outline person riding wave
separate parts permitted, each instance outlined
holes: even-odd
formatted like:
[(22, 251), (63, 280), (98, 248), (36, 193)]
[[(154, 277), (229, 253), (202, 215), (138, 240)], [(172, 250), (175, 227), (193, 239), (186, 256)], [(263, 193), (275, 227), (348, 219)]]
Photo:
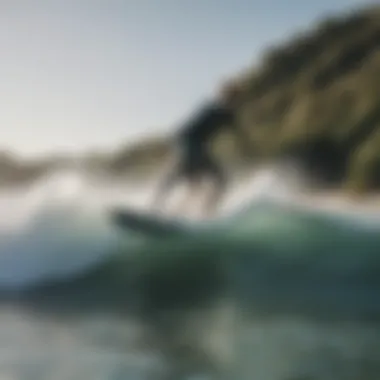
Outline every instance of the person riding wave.
[(228, 181), (225, 172), (222, 167), (212, 155), (210, 151), (210, 144), (215, 137), (223, 130), (230, 129), (238, 138), (239, 144), (242, 150), (246, 153), (250, 152), (249, 140), (238, 120), (237, 114), (241, 100), (239, 85), (228, 83), (222, 90), (218, 97), (207, 104), (203, 107), (190, 118), (174, 136), (174, 146), (179, 153), (175, 166), (169, 174), (164, 179), (159, 188), (158, 193), (154, 200), (154, 207), (162, 206), (169, 190), (178, 182), (182, 180), (188, 182), (193, 190), (197, 190), (205, 178), (211, 180), (214, 186), (214, 190), (206, 205), (204, 210), (208, 213), (212, 213), (216, 210), (222, 196), (225, 192)]

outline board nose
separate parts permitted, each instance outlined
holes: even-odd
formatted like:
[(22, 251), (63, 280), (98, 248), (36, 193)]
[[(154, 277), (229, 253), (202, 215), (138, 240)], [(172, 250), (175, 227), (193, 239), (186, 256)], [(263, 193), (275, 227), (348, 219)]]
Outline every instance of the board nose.
[(110, 218), (112, 224), (125, 231), (134, 231), (142, 234), (148, 237), (173, 237), (179, 234), (185, 233), (187, 231), (176, 221), (168, 221), (162, 218), (137, 211), (126, 210), (126, 209), (115, 208), (110, 210), (109, 218)]

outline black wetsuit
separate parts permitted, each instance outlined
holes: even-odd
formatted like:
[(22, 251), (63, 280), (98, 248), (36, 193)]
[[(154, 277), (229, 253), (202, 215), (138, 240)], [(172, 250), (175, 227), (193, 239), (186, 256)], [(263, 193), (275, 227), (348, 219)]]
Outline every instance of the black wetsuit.
[(210, 175), (220, 182), (224, 180), (223, 174), (218, 164), (213, 159), (209, 151), (209, 144), (214, 137), (223, 129), (228, 128), (233, 128), (235, 125), (235, 120), (234, 113), (217, 103), (210, 103), (198, 112), (195, 116), (186, 123), (176, 136), (176, 143), (178, 144), (180, 152), (180, 157), (177, 169), (173, 175), (176, 176), (191, 178), (202, 174)]

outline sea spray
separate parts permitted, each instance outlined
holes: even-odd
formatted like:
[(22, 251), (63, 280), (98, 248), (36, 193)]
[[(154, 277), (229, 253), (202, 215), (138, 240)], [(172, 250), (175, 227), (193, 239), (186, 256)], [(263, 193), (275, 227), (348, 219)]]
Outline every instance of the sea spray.
[(1, 213), (2, 219), (0, 234), (0, 287), (11, 289), (20, 289), (39, 282), (76, 274), (104, 260), (115, 250), (120, 239), (109, 224), (100, 203), (96, 205), (95, 198), (96, 193), (90, 194), (90, 188), (80, 174), (63, 172), (44, 179), (38, 184), (23, 192), (2, 193), (2, 201), (4, 208)]
[[(90, 321), (102, 319), (104, 323), (121, 330), (130, 323), (125, 312), (123, 322), (118, 325), (111, 313), (130, 307), (128, 295), (129, 276), (134, 268), (146, 269), (143, 276), (136, 279), (145, 286), (135, 288), (147, 299), (151, 294), (163, 313), (172, 310), (180, 298), (183, 307), (189, 307), (190, 301), (206, 294), (221, 277), (212, 275), (222, 256), (230, 259), (224, 267), (241, 308), (250, 305), (252, 327), (245, 319), (238, 338), (247, 337), (249, 342), (240, 341), (249, 364), (248, 377), (287, 380), (285, 375), (299, 371), (298, 349), (308, 348), (306, 367), (318, 366), (317, 337), (324, 337), (320, 341), (321, 350), (337, 341), (353, 350), (359, 340), (366, 351), (375, 336), (376, 326), (371, 331), (367, 321), (376, 319), (377, 310), (379, 268), (378, 251), (379, 242), (375, 217), (368, 227), (365, 213), (358, 211), (348, 213), (342, 208), (339, 212), (328, 210), (319, 211), (311, 204), (295, 205), (295, 194), (299, 199), (299, 188), (286, 185), (270, 167), (244, 185), (233, 187), (226, 198), (221, 218), (207, 222), (208, 228), (202, 230), (202, 236), (192, 235), (180, 241), (145, 239), (144, 243), (130, 246), (134, 234), (119, 233), (108, 223), (107, 210), (120, 203), (138, 208), (145, 206), (154, 188), (145, 191), (141, 188), (106, 183), (78, 172), (62, 172), (46, 178), (31, 188), (8, 195), (11, 202), (3, 201), (5, 216), (18, 215), (13, 221), (3, 220), (0, 273), (2, 278), (2, 288), (25, 291), (39, 284), (59, 282), (54, 286), (40, 289), (26, 300), (18, 298), (19, 306), (11, 308), (11, 315), (35, 316), (24, 323), (32, 330), (36, 328), (36, 316), (47, 323), (52, 321), (66, 332), (58, 338), (54, 332), (49, 348), (38, 347), (44, 355), (51, 354), (49, 363), (56, 363), (55, 371), (60, 371), (58, 364), (62, 360), (61, 341), (64, 335), (68, 350), (77, 354), (66, 357), (65, 367), (74, 369), (69, 373), (62, 372), (62, 379), (94, 373), (84, 368), (96, 360), (102, 364), (102, 378), (112, 379), (116, 377), (131, 378), (133, 364), (126, 354), (114, 353), (116, 346), (112, 342), (106, 345), (110, 351), (103, 355), (104, 343), (91, 343), (82, 350), (74, 351), (83, 338), (79, 324), (90, 326)], [(334, 323), (342, 321), (344, 314), (355, 334), (334, 327)], [(13, 346), (18, 347), (20, 328), (12, 329), (8, 324)], [(29, 355), (28, 365), (33, 362), (33, 368), (44, 368), (43, 360)], [(324, 330), (317, 320), (324, 320), (329, 326)], [(26, 363), (21, 354), (14, 362)], [(192, 262), (182, 260), (180, 255), (188, 255)], [(233, 268), (236, 272), (236, 278), (227, 272)], [(121, 357), (125, 358), (123, 369), (119, 364)], [(38, 326), (44, 336), (47, 328)], [(275, 347), (286, 347), (280, 353)], [(125, 258), (131, 255), (134, 264)], [(153, 293), (150, 285), (156, 280)], [(167, 297), (175, 291), (174, 298)]]

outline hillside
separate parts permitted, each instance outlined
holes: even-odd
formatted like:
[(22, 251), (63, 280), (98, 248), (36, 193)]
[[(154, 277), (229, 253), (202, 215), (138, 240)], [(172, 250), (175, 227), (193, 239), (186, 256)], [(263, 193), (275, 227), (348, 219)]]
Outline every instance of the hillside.
[[(309, 173), (331, 185), (342, 186), (358, 191), (378, 188), (380, 184), (380, 5), (325, 20), (310, 30), (301, 32), (292, 40), (283, 46), (273, 47), (264, 54), (259, 65), (238, 77), (244, 101), (239, 111), (242, 124), (250, 134), (254, 157), (272, 158), (290, 155), (299, 159), (305, 166)], [(118, 159), (124, 156), (119, 154)]]
[(246, 76), (242, 82), (246, 102), (240, 111), (245, 125), (251, 133), (253, 143), (262, 155), (275, 155), (290, 154), (300, 158), (308, 169), (331, 183), (340, 184), (357, 190), (379, 187), (380, 181), (380, 7), (373, 8), (324, 21), (313, 30), (303, 34), (286, 45), (272, 50), (264, 57), (260, 66)]
[[(236, 78), (242, 89), (242, 104), (238, 111), (243, 127), (250, 133), (253, 161), (291, 156), (302, 162), (309, 173), (327, 184), (359, 191), (378, 189), (380, 185), (380, 5), (324, 20), (309, 30), (302, 31), (289, 42), (281, 46), (269, 48), (258, 65)], [(139, 173), (148, 174), (167, 156), (169, 146), (165, 138), (152, 139), (133, 146), (123, 147), (103, 158), (97, 164), (117, 174)], [(238, 155), (228, 135), (216, 142), (217, 151), (227, 160), (234, 160)]]

